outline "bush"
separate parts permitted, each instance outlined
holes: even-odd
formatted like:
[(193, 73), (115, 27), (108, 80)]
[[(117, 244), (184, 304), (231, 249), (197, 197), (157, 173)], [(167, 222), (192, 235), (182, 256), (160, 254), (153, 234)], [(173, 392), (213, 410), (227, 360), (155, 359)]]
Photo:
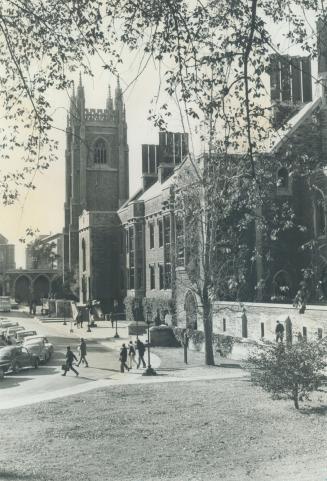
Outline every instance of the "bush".
[(265, 390), (271, 393), (274, 399), (288, 398), (293, 400), (296, 409), (299, 409), (299, 401), (307, 399), (310, 392), (318, 389), (324, 377), (323, 372), (327, 365), (326, 356), (326, 346), (321, 342), (307, 342), (303, 341), (294, 345), (284, 344), (267, 345), (259, 347), (248, 357), (248, 367), (251, 373), (251, 381)]

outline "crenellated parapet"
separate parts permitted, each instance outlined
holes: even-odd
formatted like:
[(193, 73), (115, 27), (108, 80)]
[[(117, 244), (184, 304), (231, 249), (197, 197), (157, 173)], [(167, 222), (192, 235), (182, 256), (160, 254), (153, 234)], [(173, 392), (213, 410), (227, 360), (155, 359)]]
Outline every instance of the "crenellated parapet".
[(88, 121), (108, 121), (113, 119), (113, 113), (106, 109), (85, 109), (85, 120)]

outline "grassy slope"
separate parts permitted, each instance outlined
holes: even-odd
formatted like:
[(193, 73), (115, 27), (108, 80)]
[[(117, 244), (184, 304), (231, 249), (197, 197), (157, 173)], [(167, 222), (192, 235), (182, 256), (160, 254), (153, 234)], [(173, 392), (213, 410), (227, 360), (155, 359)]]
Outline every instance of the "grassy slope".
[[(317, 412), (309, 409), (297, 413), (290, 402), (273, 402), (262, 392), (241, 380), (232, 380), (125, 386), (103, 390), (1, 413), (0, 480), (64, 481), (68, 480), (111, 481), (203, 480), (246, 481), (306, 481), (323, 481), (327, 480), (326, 443), (327, 424), (324, 407)], [(319, 393), (319, 401), (326, 404), (327, 396)]]

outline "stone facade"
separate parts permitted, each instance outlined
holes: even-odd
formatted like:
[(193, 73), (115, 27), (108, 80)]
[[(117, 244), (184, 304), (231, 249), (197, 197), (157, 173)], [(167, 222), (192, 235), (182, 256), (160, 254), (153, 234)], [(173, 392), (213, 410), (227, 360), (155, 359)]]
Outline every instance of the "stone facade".
[[(85, 274), (81, 275), (79, 268), (81, 264), (82, 242), (86, 242), (85, 229), (90, 230), (89, 226), (85, 227), (83, 223), (85, 218), (84, 211), (88, 212), (92, 223), (90, 238), (93, 242), (94, 238), (101, 239), (105, 242), (111, 241), (116, 242), (116, 225), (110, 236), (111, 222), (111, 217), (128, 198), (129, 194), (129, 178), (127, 132), (125, 109), (122, 96), (122, 90), (118, 81), (113, 100), (109, 89), (105, 110), (86, 109), (84, 89), (81, 80), (77, 90), (77, 95), (73, 94), (67, 123), (66, 146), (66, 190), (65, 213), (64, 242), (64, 270), (74, 273), (80, 281), (80, 290), (81, 296), (95, 299), (104, 297), (108, 300), (111, 292), (108, 283), (111, 275), (101, 278), (107, 283), (102, 286), (100, 281), (94, 277), (97, 270), (102, 271), (103, 264), (101, 259), (92, 254), (93, 267)], [(100, 213), (110, 213), (107, 234), (104, 234), (103, 220)], [(110, 256), (103, 245), (103, 255)], [(80, 215), (82, 228), (80, 233), (79, 221)], [(85, 288), (85, 282), (92, 288)], [(95, 223), (99, 220), (98, 230)], [(110, 247), (108, 251), (115, 251)]]

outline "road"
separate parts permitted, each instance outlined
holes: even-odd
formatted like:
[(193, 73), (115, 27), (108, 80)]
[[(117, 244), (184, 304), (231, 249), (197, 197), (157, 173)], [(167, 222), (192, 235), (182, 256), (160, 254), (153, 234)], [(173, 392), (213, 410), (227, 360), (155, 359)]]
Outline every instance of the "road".
[[(62, 322), (43, 323), (22, 313), (17, 312), (2, 316), (17, 321), (28, 330), (35, 330), (39, 334), (47, 337), (54, 347), (54, 353), (50, 361), (44, 365), (40, 365), (39, 369), (24, 369), (18, 374), (8, 374), (0, 384), (0, 409), (18, 399), (27, 401), (32, 397), (46, 398), (52, 393), (54, 397), (64, 391), (73, 391), (91, 389), (93, 384), (98, 385), (97, 381), (112, 379), (118, 379), (123, 376), (119, 371), (118, 351), (120, 345), (112, 340), (113, 330), (110, 326), (101, 327), (102, 339), (96, 339), (97, 332), (87, 333), (85, 327), (78, 329), (73, 325), (74, 332), (70, 333), (70, 323), (64, 327)], [(66, 377), (61, 376), (61, 366), (64, 362), (66, 349), (69, 344), (78, 357), (79, 337), (84, 337), (87, 341), (88, 353), (87, 357), (89, 364), (88, 368), (81, 366), (77, 368), (80, 374), (77, 378), (73, 372), (68, 372)], [(102, 336), (105, 328), (108, 332), (107, 337)]]

